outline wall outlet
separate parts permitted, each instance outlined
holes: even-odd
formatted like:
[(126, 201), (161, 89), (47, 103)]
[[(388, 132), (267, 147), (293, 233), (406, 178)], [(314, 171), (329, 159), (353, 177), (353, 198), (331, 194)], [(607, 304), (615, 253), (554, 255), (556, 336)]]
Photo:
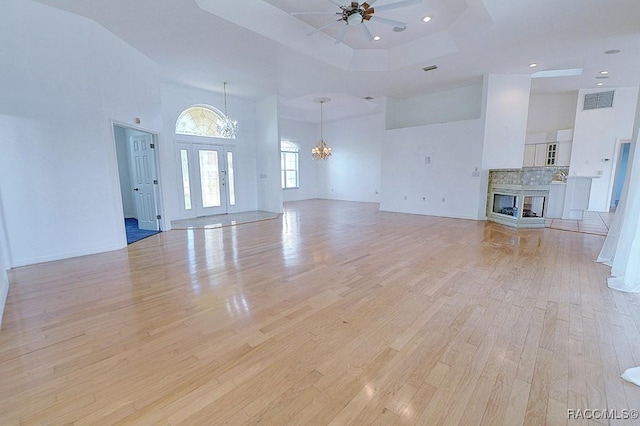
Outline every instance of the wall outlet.
[(471, 176), (474, 177), (480, 177), (480, 172), (478, 171), (473, 171)]

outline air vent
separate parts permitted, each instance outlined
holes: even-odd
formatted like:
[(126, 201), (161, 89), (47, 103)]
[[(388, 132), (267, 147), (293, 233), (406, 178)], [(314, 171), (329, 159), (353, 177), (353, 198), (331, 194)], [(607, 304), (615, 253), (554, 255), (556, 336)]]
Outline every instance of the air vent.
[(583, 110), (588, 110), (612, 107), (614, 94), (614, 91), (608, 91), (606, 92), (601, 92), (589, 94), (586, 94), (584, 98), (584, 103)]
[(425, 71), (430, 71), (434, 70), (438, 68), (436, 65), (432, 65), (430, 66), (429, 66), (422, 68), (424, 72)]

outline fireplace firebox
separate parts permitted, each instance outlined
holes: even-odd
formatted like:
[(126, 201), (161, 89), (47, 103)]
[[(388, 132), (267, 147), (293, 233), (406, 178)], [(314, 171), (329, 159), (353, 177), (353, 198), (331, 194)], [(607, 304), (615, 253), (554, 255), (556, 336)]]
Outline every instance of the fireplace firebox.
[(551, 178), (546, 176), (546, 172), (539, 173), (540, 178), (535, 174), (536, 168), (528, 169), (491, 170), (490, 174), (487, 204), (487, 216), (489, 220), (509, 226), (527, 228), (544, 228), (545, 222), (546, 208), (550, 182)]

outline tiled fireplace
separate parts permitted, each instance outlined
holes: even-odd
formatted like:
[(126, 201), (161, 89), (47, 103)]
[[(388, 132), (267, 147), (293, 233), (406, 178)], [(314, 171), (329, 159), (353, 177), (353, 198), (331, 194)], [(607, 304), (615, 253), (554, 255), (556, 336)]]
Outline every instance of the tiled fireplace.
[(553, 174), (557, 171), (553, 168), (545, 167), (533, 167), (521, 169), (505, 169), (491, 170), (489, 174), (489, 185), (487, 203), (487, 216), (489, 220), (509, 226), (521, 228), (543, 228), (545, 224), (545, 218), (550, 186)]

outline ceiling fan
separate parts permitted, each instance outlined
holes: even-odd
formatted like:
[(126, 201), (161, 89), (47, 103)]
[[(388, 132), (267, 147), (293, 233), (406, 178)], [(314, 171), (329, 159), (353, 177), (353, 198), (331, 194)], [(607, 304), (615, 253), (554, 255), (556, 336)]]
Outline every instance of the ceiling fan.
[(375, 7), (372, 6), (378, 0), (369, 0), (362, 3), (352, 2), (348, 5), (343, 5), (336, 0), (329, 0), (341, 9), (337, 12), (295, 12), (291, 15), (337, 15), (339, 18), (335, 21), (323, 26), (308, 34), (311, 35), (324, 30), (336, 24), (344, 23), (344, 27), (339, 35), (336, 39), (336, 44), (341, 43), (347, 32), (350, 27), (359, 26), (365, 37), (370, 41), (375, 39), (365, 24), (365, 21), (377, 22), (394, 27), (394, 30), (399, 31), (406, 29), (407, 24), (403, 22), (377, 16), (376, 12), (394, 9), (421, 3), (422, 0), (403, 0)]

